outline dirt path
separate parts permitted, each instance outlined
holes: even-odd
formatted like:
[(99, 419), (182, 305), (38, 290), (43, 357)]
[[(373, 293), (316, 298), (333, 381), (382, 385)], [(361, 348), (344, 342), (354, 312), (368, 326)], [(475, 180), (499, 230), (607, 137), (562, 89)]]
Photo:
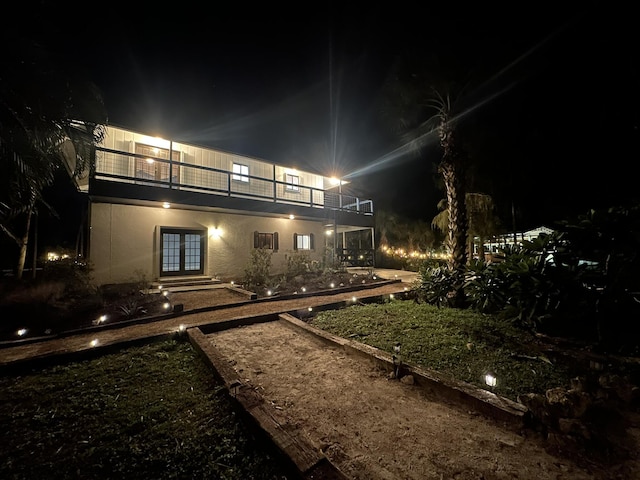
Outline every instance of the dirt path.
[(569, 479), (573, 480), (623, 478), (632, 477), (593, 467), (589, 468), (549, 455), (537, 437), (527, 438), (504, 428), (493, 421), (463, 410), (459, 407), (436, 402), (428, 398), (416, 387), (388, 379), (386, 374), (361, 358), (349, 355), (341, 348), (333, 347), (290, 326), (282, 320), (232, 329), (208, 335), (208, 340), (228, 359), (245, 383), (254, 387), (273, 406), (277, 420), (320, 449), (343, 473), (354, 479), (372, 480), (427, 479)]

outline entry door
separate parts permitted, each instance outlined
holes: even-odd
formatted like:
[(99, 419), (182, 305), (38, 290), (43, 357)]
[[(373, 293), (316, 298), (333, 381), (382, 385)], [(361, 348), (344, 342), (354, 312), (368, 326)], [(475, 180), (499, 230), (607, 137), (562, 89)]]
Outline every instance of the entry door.
[(204, 232), (195, 230), (187, 230), (163, 228), (161, 231), (161, 249), (160, 270), (161, 276), (182, 275), (195, 275), (204, 273)]

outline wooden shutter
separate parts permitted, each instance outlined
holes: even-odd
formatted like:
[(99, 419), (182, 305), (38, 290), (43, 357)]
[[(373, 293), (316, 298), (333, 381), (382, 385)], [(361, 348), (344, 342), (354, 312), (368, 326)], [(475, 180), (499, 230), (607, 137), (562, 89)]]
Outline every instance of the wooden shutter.
[(310, 240), (310, 244), (309, 246), (310, 250), (314, 250), (315, 249), (314, 242), (314, 235), (315, 234), (311, 233), (309, 235)]
[(294, 233), (293, 236), (293, 248), (294, 250), (298, 250), (297, 241), (297, 233)]
[(259, 233), (258, 231), (254, 231), (253, 236), (253, 248), (258, 248), (259, 246)]
[(279, 241), (278, 232), (274, 232), (273, 235), (273, 248), (274, 252), (278, 251), (279, 247)]

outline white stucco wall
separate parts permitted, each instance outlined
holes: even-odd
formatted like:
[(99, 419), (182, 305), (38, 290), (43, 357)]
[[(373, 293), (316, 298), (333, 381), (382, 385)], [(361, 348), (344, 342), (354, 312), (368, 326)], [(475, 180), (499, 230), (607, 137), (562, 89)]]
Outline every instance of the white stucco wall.
[(308, 252), (311, 259), (321, 260), (324, 252), (325, 236), (322, 222), (283, 218), (269, 218), (260, 216), (149, 207), (102, 203), (92, 203), (90, 215), (90, 246), (89, 258), (95, 284), (121, 283), (139, 279), (143, 275), (148, 280), (156, 280), (159, 275), (159, 232), (161, 227), (188, 228), (206, 230), (219, 229), (221, 233), (219, 238), (207, 235), (205, 243), (205, 275), (230, 280), (241, 280), (253, 246), (253, 231), (265, 233), (278, 232), (280, 249), (272, 255), (272, 274), (284, 273), (286, 265), (286, 255), (293, 252), (293, 235), (314, 233), (316, 250)]

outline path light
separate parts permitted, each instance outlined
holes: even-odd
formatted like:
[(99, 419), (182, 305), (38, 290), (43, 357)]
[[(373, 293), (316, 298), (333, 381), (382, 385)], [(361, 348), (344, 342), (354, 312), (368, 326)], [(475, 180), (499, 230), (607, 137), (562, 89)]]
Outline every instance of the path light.
[(180, 324), (178, 328), (178, 331), (182, 333), (183, 332), (186, 330), (186, 326), (184, 324)]
[(267, 296), (271, 296), (272, 294), (272, 290), (267, 290)]
[(20, 328), (22, 329), (17, 330), (16, 334), (19, 336), (23, 336), (27, 333), (27, 329), (25, 328)]
[(306, 287), (303, 286), (301, 289), (303, 293), (306, 292)]
[(334, 288), (335, 287), (335, 283), (332, 282), (330, 285), (330, 288)]
[(92, 339), (90, 343), (90, 347), (95, 347), (97, 346), (99, 342), (98, 339)]
[(168, 290), (164, 290), (162, 293), (162, 295), (166, 297), (168, 296), (170, 292)]
[(484, 378), (486, 385), (490, 387), (495, 387), (497, 382), (497, 380), (495, 376), (491, 373), (487, 373)]
[(108, 318), (108, 317), (105, 313), (98, 318), (98, 323), (105, 323)]
[(168, 302), (166, 302), (163, 304), (163, 308), (166, 310), (168, 310), (171, 306), (172, 305)]
[(398, 341), (393, 347), (394, 355), (392, 356), (394, 367), (394, 374), (396, 379), (400, 378), (400, 371), (401, 365), (402, 363), (400, 353), (401, 349), (401, 345)]
[(390, 300), (393, 300), (394, 298), (394, 294), (390, 294), (389, 297)]
[(354, 303), (357, 301), (357, 298), (354, 296), (353, 295), (352, 300)]
[(235, 282), (233, 280), (229, 283), (233, 286)]
[(308, 307), (308, 311), (310, 312), (314, 309), (312, 307)]

